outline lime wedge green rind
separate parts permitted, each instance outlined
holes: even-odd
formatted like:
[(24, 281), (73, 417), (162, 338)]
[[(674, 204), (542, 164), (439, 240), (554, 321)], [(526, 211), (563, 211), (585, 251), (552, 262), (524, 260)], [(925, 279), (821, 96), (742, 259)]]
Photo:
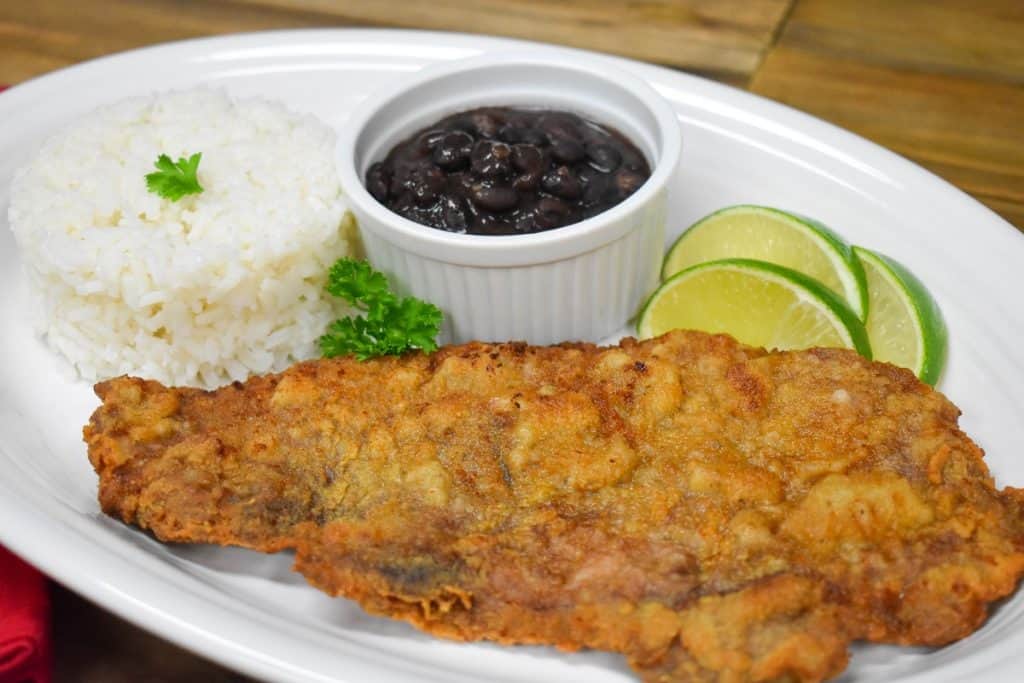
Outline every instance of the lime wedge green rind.
[[(764, 280), (778, 282), (799, 295), (801, 299), (814, 302), (815, 308), (824, 311), (847, 346), (854, 349), (867, 358), (871, 359), (871, 348), (864, 325), (841, 297), (817, 281), (804, 274), (780, 265), (752, 259), (730, 258), (701, 263), (685, 269), (672, 276), (647, 299), (639, 315), (638, 334), (642, 337), (649, 337), (661, 331), (652, 328), (653, 306), (660, 298), (687, 279), (699, 275), (704, 271), (731, 270), (743, 272)], [(708, 330), (704, 331), (719, 332), (728, 330)]]
[[(849, 245), (837, 234), (819, 221), (775, 208), (748, 204), (741, 204), (724, 208), (700, 219), (680, 235), (667, 252), (662, 269), (662, 279), (666, 280), (678, 272), (698, 263), (726, 258), (747, 258), (770, 262), (812, 275), (843, 298), (863, 322), (868, 315), (868, 294), (864, 271)], [(782, 232), (762, 234), (767, 226), (773, 226)]]
[[(854, 251), (868, 273), (868, 281), (873, 282), (877, 278), (883, 278), (879, 282), (891, 288), (901, 298), (914, 329), (919, 350), (916, 362), (901, 363), (888, 357), (888, 352), (883, 350), (878, 360), (909, 366), (925, 384), (935, 385), (939, 379), (945, 364), (948, 348), (948, 331), (939, 306), (922, 282), (902, 264), (882, 254), (857, 246)], [(886, 344), (878, 340), (877, 323), (869, 317), (867, 324), (870, 336), (873, 330), (878, 348), (884, 349)]]
[(853, 276), (856, 289), (856, 296), (850, 297), (853, 301), (847, 301), (848, 305), (858, 316), (861, 322), (865, 322), (870, 313), (870, 300), (865, 272), (862, 263), (857, 257), (852, 246), (830, 228), (817, 220), (796, 214), (792, 214), (817, 229), (822, 236), (840, 253), (845, 263)]

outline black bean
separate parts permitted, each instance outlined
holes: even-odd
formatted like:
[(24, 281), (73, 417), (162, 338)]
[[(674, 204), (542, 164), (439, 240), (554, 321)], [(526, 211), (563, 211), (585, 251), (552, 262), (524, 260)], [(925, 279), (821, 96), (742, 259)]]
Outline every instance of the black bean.
[(618, 192), (619, 196), (623, 198), (632, 194), (643, 184), (646, 178), (638, 173), (627, 169), (621, 169), (614, 175), (614, 185)]
[(476, 234), (488, 234), (492, 235), (507, 234), (504, 220), (501, 214), (497, 214), (486, 212), (477, 215), (473, 224), (473, 232)]
[(514, 229), (516, 233), (521, 233), (526, 234), (539, 231), (536, 222), (534, 212), (526, 212), (518, 215), (515, 220)]
[(442, 200), (441, 207), (441, 216), (444, 227), (452, 231), (465, 232), (468, 225), (467, 213), (462, 201), (457, 197), (447, 196)]
[(538, 174), (543, 170), (544, 161), (542, 153), (536, 146), (528, 144), (517, 144), (512, 147), (512, 153), (511, 160), (514, 167), (519, 171), (524, 172)]
[(446, 178), (441, 170), (433, 166), (420, 166), (411, 172), (406, 187), (412, 193), (414, 200), (418, 205), (423, 206), (433, 203), (446, 186)]
[(635, 151), (623, 148), (621, 151), (622, 159), (621, 163), (622, 167), (646, 176), (650, 176), (650, 172), (646, 160)]
[(371, 166), (367, 174), (367, 189), (373, 197), (380, 202), (384, 202), (388, 198), (389, 173), (383, 163), (379, 162)]
[(522, 142), (526, 129), (520, 126), (510, 125), (508, 124), (500, 128), (497, 135), (498, 139), (509, 144), (514, 144)]
[(586, 153), (588, 160), (590, 166), (603, 173), (609, 173), (618, 168), (622, 160), (622, 156), (620, 152), (609, 144), (593, 144), (587, 146)]
[(433, 149), (432, 161), (446, 171), (454, 171), (468, 166), (474, 142), (471, 136), (463, 132), (455, 131), (446, 134)]
[(577, 176), (585, 186), (591, 182), (596, 178), (606, 177), (606, 175), (600, 172), (588, 165), (587, 165), (580, 168), (577, 173)]
[(511, 170), (510, 165), (511, 149), (507, 144), (499, 142), (492, 142), (485, 140), (479, 140), (474, 146), (471, 153), (471, 167), (474, 172), (485, 178), (495, 178), (507, 175)]
[(553, 158), (557, 161), (564, 164), (574, 164), (583, 160), (586, 154), (583, 144), (577, 140), (567, 137), (559, 136), (551, 138), (551, 153)]
[(582, 198), (584, 205), (591, 206), (599, 204), (607, 200), (611, 184), (609, 176), (601, 174), (594, 177), (587, 182), (583, 191)]
[(541, 229), (550, 229), (555, 227), (559, 227), (567, 223), (571, 214), (571, 209), (568, 204), (560, 200), (553, 198), (543, 198), (538, 202), (534, 216), (534, 221), (537, 227)]
[(468, 171), (449, 174), (448, 179), (446, 192), (451, 195), (465, 197), (470, 194), (472, 186), (475, 182), (472, 174)]
[(406, 192), (408, 179), (413, 167), (407, 164), (397, 165), (389, 178), (387, 178), (388, 184), (388, 197), (402, 199)]
[(522, 192), (535, 190), (540, 186), (541, 174), (539, 173), (523, 173), (515, 177), (513, 181), (513, 187), (518, 191)]
[(578, 199), (582, 194), (582, 185), (577, 177), (571, 172), (567, 166), (561, 166), (556, 169), (545, 174), (541, 181), (541, 185), (544, 190), (563, 199)]
[(431, 129), (420, 135), (417, 141), (418, 145), (424, 152), (428, 152), (434, 148), (441, 140), (441, 139), (447, 135), (447, 131), (439, 129)]
[(403, 199), (390, 207), (400, 215), (410, 220), (417, 222), (422, 222), (423, 218), (421, 213), (416, 205), (409, 199)]
[(494, 138), (497, 134), (499, 127), (498, 123), (494, 117), (488, 114), (481, 113), (471, 115), (471, 120), (475, 128), (479, 135), (485, 138)]
[(608, 142), (610, 137), (607, 132), (601, 127), (585, 121), (584, 124), (580, 129), (583, 140), (585, 144), (598, 144)]
[(571, 138), (577, 140), (581, 139), (580, 124), (582, 121), (577, 117), (573, 115), (565, 113), (553, 113), (543, 116), (540, 122), (540, 129), (553, 141), (555, 137)]
[(549, 136), (541, 130), (536, 128), (529, 128), (523, 134), (521, 142), (539, 147), (543, 147), (550, 144)]
[(495, 212), (502, 212), (510, 210), (518, 204), (519, 198), (518, 193), (512, 187), (482, 183), (473, 186), (472, 198), (475, 204), (482, 209)]
[(471, 119), (467, 118), (460, 118), (452, 121), (449, 125), (452, 130), (468, 133), (475, 140), (478, 134), (476, 127)]

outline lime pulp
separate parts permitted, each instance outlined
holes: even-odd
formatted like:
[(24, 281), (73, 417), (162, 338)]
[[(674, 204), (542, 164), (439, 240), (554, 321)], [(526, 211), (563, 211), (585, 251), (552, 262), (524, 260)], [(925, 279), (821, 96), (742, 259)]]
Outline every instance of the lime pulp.
[(670, 248), (663, 264), (662, 279), (666, 280), (677, 273), (696, 264), (726, 258), (747, 258), (774, 263), (807, 275), (822, 283), (843, 299), (862, 321), (866, 319), (868, 311), (867, 287), (862, 267), (848, 243), (820, 222), (774, 208), (750, 205), (736, 205), (710, 214), (687, 229)]
[(779, 349), (801, 349), (813, 347), (851, 347), (870, 359), (871, 350), (866, 331), (858, 316), (833, 292), (807, 275), (776, 264), (750, 259), (721, 259), (689, 267), (669, 278), (648, 300), (639, 316), (638, 333), (641, 338), (653, 337), (673, 329), (693, 329), (713, 333), (725, 333), (748, 345)]

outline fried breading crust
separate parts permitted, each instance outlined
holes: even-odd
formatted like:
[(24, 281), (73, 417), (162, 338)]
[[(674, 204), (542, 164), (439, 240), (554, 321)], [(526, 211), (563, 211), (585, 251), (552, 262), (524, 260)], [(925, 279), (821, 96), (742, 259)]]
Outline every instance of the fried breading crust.
[(353, 598), (371, 613), (403, 619), (426, 631), (454, 639), (551, 644), (565, 650), (592, 648), (621, 652), (645, 681), (819, 681), (842, 672), (851, 640), (937, 646), (964, 637), (985, 621), (988, 603), (1012, 592), (1024, 568), (1023, 496), (1016, 490), (996, 491), (978, 447), (957, 428), (958, 411), (947, 399), (903, 370), (833, 349), (765, 353), (724, 337), (678, 331), (644, 343), (626, 339), (617, 347), (472, 343), (399, 358), (319, 360), (212, 392), (166, 388), (155, 382), (125, 377), (96, 385), (103, 402), (84, 431), (104, 511), (169, 541), (233, 544), (267, 552), (294, 547), (297, 570), (328, 594)]

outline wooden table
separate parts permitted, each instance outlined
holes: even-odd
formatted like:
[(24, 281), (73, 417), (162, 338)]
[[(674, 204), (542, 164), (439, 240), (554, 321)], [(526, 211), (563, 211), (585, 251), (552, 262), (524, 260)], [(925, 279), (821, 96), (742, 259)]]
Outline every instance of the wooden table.
[[(254, 30), (324, 26), (379, 26), (467, 31), (528, 38), (616, 53), (705, 75), (797, 107), (862, 135), (908, 157), (962, 188), (1024, 230), (1024, 0), (673, 0), (434, 0), (427, 2), (340, 0), (18, 0), (0, 3), (0, 83), (15, 83), (78, 61), (134, 47), (188, 37)], [(59, 587), (54, 593), (58, 680), (92, 681), (245, 680), (128, 625)]]

